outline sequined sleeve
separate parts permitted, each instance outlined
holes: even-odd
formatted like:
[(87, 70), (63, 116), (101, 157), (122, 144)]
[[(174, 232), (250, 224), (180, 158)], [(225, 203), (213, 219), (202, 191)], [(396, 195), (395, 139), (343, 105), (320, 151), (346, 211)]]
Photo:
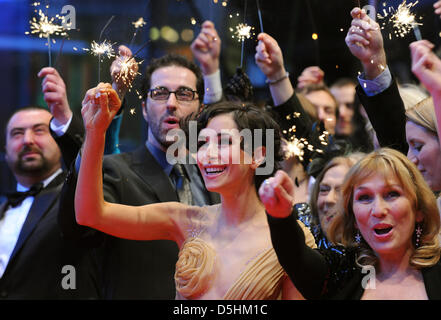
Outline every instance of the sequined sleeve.
[(306, 299), (322, 299), (333, 295), (335, 291), (343, 287), (347, 281), (353, 276), (354, 264), (355, 260), (353, 250), (349, 250), (342, 247), (334, 247), (327, 249), (311, 249), (305, 243), (305, 238), (302, 230), (293, 215), (282, 219), (273, 218), (268, 215), (268, 221), (270, 228), (272, 242), (280, 263), (296, 287)]
[(353, 248), (346, 248), (342, 246), (331, 246), (326, 249), (318, 249), (317, 251), (322, 255), (326, 262), (327, 267), (327, 271), (322, 288), (321, 297), (325, 299), (330, 298), (344, 288), (353, 277), (357, 271), (358, 268), (355, 263), (356, 257), (356, 250)]
[(328, 248), (332, 245), (324, 234), (319, 223), (316, 222), (312, 215), (311, 206), (307, 203), (297, 203), (293, 208), (298, 220), (302, 222), (305, 226), (309, 228), (310, 231), (314, 237), (317, 248)]

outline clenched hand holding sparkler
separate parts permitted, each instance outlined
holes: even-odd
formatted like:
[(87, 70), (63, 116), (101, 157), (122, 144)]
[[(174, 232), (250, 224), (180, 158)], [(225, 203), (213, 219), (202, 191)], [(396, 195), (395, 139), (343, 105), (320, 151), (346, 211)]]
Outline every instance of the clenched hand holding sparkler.
[(136, 76), (140, 74), (138, 71), (139, 65), (144, 61), (137, 62), (132, 55), (130, 49), (124, 46), (120, 46), (119, 49), (120, 56), (118, 56), (112, 64), (110, 69), (112, 78), (114, 83), (116, 84), (116, 88), (114, 87), (120, 97), (121, 101), (127, 91), (131, 91), (132, 87), (132, 83)]

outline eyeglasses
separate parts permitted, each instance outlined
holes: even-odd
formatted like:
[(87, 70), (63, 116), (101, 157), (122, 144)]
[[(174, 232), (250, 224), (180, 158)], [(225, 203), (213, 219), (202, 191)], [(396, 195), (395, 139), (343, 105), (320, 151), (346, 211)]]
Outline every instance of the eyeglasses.
[(193, 101), (195, 98), (195, 94), (198, 92), (187, 88), (179, 88), (178, 90), (174, 91), (170, 91), (166, 88), (160, 87), (160, 88), (149, 89), (150, 97), (154, 100), (160, 100), (158, 101), (168, 100), (171, 93), (174, 93), (177, 100), (180, 101)]

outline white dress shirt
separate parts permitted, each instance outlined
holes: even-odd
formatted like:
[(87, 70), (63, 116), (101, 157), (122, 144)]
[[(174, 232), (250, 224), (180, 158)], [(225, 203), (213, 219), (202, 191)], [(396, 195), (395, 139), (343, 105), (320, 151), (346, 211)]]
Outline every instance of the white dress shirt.
[[(22, 201), (18, 206), (14, 207), (9, 206), (6, 210), (3, 219), (0, 220), (0, 278), (2, 277), (5, 271), (20, 234), (22, 228), (34, 200), (34, 196), (29, 196)], [(45, 180), (43, 182), (43, 187), (45, 187), (57, 176), (62, 172), (62, 168), (55, 172), (55, 173)], [(22, 192), (30, 190), (18, 183), (17, 186), (17, 191)]]

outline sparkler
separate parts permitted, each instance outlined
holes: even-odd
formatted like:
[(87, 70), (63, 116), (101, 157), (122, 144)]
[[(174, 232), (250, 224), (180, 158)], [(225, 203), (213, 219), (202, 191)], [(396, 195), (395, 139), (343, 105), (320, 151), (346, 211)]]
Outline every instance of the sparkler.
[(133, 27), (134, 25), (135, 31), (131, 40), (130, 43), (129, 47), (131, 47), (133, 44), (135, 38), (140, 28), (141, 28), (148, 23), (142, 18), (144, 17), (140, 17), (137, 21), (132, 22)]
[(262, 33), (264, 32), (262, 18), (260, 6), (259, 1), (260, 0), (256, 0), (257, 9), (258, 11), (258, 15), (260, 26), (260, 32)]
[[(378, 13), (378, 18), (383, 19), (390, 15), (389, 21), (391, 22), (395, 31), (394, 32), (395, 35), (402, 38), (406, 36), (409, 32), (413, 30), (418, 41), (422, 39), (420, 31), (418, 26), (422, 25), (422, 23), (419, 23), (415, 20), (417, 19), (415, 14), (410, 11), (419, 1), (414, 2), (406, 3), (406, 0), (402, 0), (404, 1), (399, 5), (397, 11), (392, 7), (387, 8), (389, 10), (383, 9), (384, 16)], [(384, 23), (383, 26), (384, 29)]]
[(99, 43), (94, 40), (95, 41), (92, 41), (90, 49), (86, 48), (83, 48), (84, 51), (88, 51), (89, 52), (93, 55), (98, 57), (98, 83), (100, 83), (100, 74), (101, 68), (100, 68), (102, 57), (103, 56), (109, 58), (109, 59), (115, 56), (115, 52), (113, 48), (113, 44), (105, 40), (103, 42)]
[(130, 59), (134, 59), (140, 51), (146, 47), (151, 40), (149, 40), (137, 50)]
[[(247, 39), (252, 38), (250, 37), (254, 35), (253, 29), (254, 31), (254, 27), (247, 25), (245, 20), (247, 7), (247, 1), (245, 0), (244, 11), (244, 16), (243, 23), (240, 23), (233, 28), (230, 28), (230, 31), (233, 32), (232, 39), (237, 38), (240, 43), (241, 41), (241, 62), (240, 67), (241, 69), (243, 65), (244, 51), (244, 45), (245, 39)], [(230, 18), (232, 18), (232, 15), (230, 15)], [(236, 15), (239, 16), (239, 14)]]
[(298, 139), (294, 136), (295, 137), (292, 137), (291, 141), (287, 141), (283, 148), (284, 154), (286, 159), (294, 157), (296, 157), (301, 161), (303, 161), (304, 152), (304, 148), (307, 142), (305, 138)]
[[(298, 139), (295, 134), (296, 130), (296, 126), (294, 125), (287, 130), (283, 130), (284, 136), (289, 136), (289, 140), (285, 140), (286, 143), (284, 144), (283, 149), (285, 159), (288, 159), (292, 157), (297, 157), (300, 161), (304, 160), (305, 151), (307, 150), (311, 152), (323, 153), (323, 150), (316, 147), (308, 142), (307, 138), (302, 138)], [(327, 131), (323, 131), (319, 137), (318, 135), (318, 139), (321, 145), (326, 146), (328, 142), (329, 133)], [(296, 112), (291, 115), (286, 116), (287, 121), (293, 118), (299, 118), (301, 114)]]
[(115, 57), (115, 53), (113, 48), (113, 44), (105, 40), (101, 43), (99, 43), (95, 41), (92, 41), (90, 50), (89, 48), (83, 48), (84, 51), (87, 51), (96, 56), (107, 56), (107, 58)]
[(145, 24), (146, 26), (146, 23), (144, 19), (142, 18), (144, 17), (140, 17), (137, 21), (131, 23), (134, 25), (135, 29), (137, 29), (143, 27)]
[[(66, 30), (63, 25), (59, 25), (55, 23), (55, 19), (61, 20), (63, 22), (65, 18), (58, 15), (54, 17), (49, 18), (48, 16), (43, 13), (40, 8), (38, 11), (39, 18), (34, 17), (29, 21), (31, 32), (25, 32), (25, 34), (38, 34), (39, 38), (46, 38), (47, 40), (49, 63), (50, 68), (52, 66), (51, 49), (51, 35), (67, 36)], [(39, 3), (38, 2), (31, 4), (34, 6), (39, 5)]]
[(140, 65), (143, 61), (137, 62), (133, 57), (129, 58), (126, 57), (121, 61), (120, 66), (120, 70), (117, 74), (115, 80), (118, 82), (123, 82), (128, 89), (129, 93), (133, 87), (132, 83), (134, 78), (138, 75), (140, 75), (140, 73), (136, 71), (134, 71), (134, 65), (136, 64)]
[[(295, 135), (290, 138), (290, 141), (286, 141), (286, 143), (283, 148), (285, 159), (288, 159), (292, 157), (297, 157), (300, 161), (304, 160), (303, 156), (305, 155), (305, 151), (306, 149), (311, 152), (323, 153), (323, 149), (314, 148), (314, 146), (310, 144), (306, 138), (298, 139)], [(325, 146), (327, 145), (327, 138), (329, 134), (325, 131), (319, 138), (321, 144)]]
[(83, 50), (88, 51), (92, 54), (96, 56), (98, 56), (98, 83), (100, 83), (101, 65), (101, 56), (108, 56), (106, 57), (110, 59), (110, 58), (115, 56), (115, 53), (113, 48), (113, 44), (105, 40), (102, 43), (101, 40), (102, 36), (106, 28), (110, 25), (111, 21), (115, 18), (115, 16), (111, 16), (111, 17), (106, 23), (102, 30), (101, 30), (98, 42), (94, 41), (92, 41), (90, 49), (84, 48), (83, 49)]
[(230, 27), (230, 31), (234, 33), (232, 37), (233, 38), (237, 38), (239, 42), (243, 42), (246, 39), (252, 38), (250, 37), (255, 34), (251, 32), (254, 30), (254, 27), (248, 25), (243, 23), (238, 23), (240, 24), (236, 25), (234, 29)]

